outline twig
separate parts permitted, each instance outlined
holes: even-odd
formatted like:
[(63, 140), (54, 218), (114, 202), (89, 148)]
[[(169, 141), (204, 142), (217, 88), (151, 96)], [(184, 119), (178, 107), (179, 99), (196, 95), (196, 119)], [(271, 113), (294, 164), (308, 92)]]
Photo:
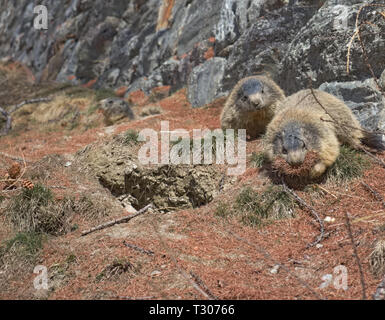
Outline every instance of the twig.
[[(24, 162), (25, 159), (15, 156), (7, 154), (8, 153), (0, 152), (0, 156), (2, 156), (16, 161), (23, 162)], [(31, 161), (26, 161), (29, 162)]]
[(100, 230), (119, 224), (126, 223), (132, 219), (141, 215), (145, 213), (151, 208), (154, 206), (150, 204), (140, 210), (136, 213), (132, 215), (118, 219), (110, 221), (106, 223), (99, 225), (88, 230), (82, 232), (81, 236), (84, 236), (94, 232)]
[(338, 199), (337, 196), (336, 197), (333, 193), (319, 185), (317, 187), (323, 191), (330, 195), (336, 199)]
[(157, 298), (154, 296), (138, 297), (131, 297), (121, 296), (117, 296), (116, 299), (129, 300), (140, 300), (138, 301), (145, 300), (153, 300)]
[(193, 279), (197, 285), (201, 287), (207, 294), (212, 300), (218, 300), (218, 297), (217, 297), (211, 293), (211, 291), (209, 289), (201, 279), (200, 277), (191, 271), (190, 270), (190, 274)]
[(15, 112), (19, 109), (25, 105), (30, 104), (32, 104), (44, 102), (48, 102), (52, 101), (52, 98), (38, 98), (34, 99), (26, 100), (14, 106), (10, 109), (9, 114), (11, 114)]
[(376, 199), (377, 201), (381, 202), (381, 203), (384, 209), (385, 207), (385, 201), (383, 197), (375, 190), (367, 184), (366, 183), (362, 181), (361, 184), (370, 192), (371, 192)]
[(301, 198), (291, 189), (287, 186), (285, 182), (282, 180), (282, 184), (284, 188), (284, 191), (290, 195), (302, 206), (308, 209), (312, 214), (317, 221), (320, 226), (320, 233), (316, 240), (314, 242), (307, 245), (307, 248), (312, 247), (316, 245), (321, 242), (324, 238), (325, 234), (324, 224), (322, 220), (316, 210), (310, 206)]
[(298, 277), (298, 276), (291, 272), (289, 268), (288, 268), (284, 265), (280, 263), (273, 258), (271, 256), (266, 250), (261, 247), (260, 247), (253, 243), (250, 243), (249, 241), (234, 233), (229, 230), (227, 230), (228, 233), (233, 236), (239, 241), (243, 242), (250, 246), (254, 248), (268, 260), (270, 260), (273, 264), (278, 265), (297, 281), (299, 283), (308, 289), (316, 298), (320, 300), (325, 300), (316, 292), (304, 281)]
[(127, 247), (135, 250), (142, 253), (153, 256), (154, 254), (154, 252), (149, 250), (144, 249), (140, 247), (136, 246), (132, 244), (127, 243), (124, 241), (123, 240), (123, 244)]
[(38, 99), (33, 99), (24, 101), (17, 105), (13, 106), (10, 110), (11, 111), (7, 111), (0, 107), (0, 112), (6, 119), (6, 123), (4, 128), (1, 133), (0, 131), (0, 136), (4, 136), (8, 134), (12, 127), (12, 123), (13, 119), (12, 120), (11, 114), (13, 113), (22, 107), (27, 104), (31, 104), (43, 102), (48, 102), (52, 100), (52, 98), (36, 98)]
[(385, 168), (385, 162), (381, 159), (373, 155), (372, 153), (362, 146), (359, 146), (359, 149), (369, 156), (373, 160), (378, 164), (384, 168)]
[(354, 256), (355, 256), (357, 264), (359, 269), (360, 275), (361, 284), (362, 288), (362, 299), (365, 300), (367, 299), (366, 292), (366, 286), (365, 282), (364, 275), (360, 259), (358, 255), (356, 244), (355, 245), (354, 239), (351, 228), (350, 220), (347, 212), (345, 212), (346, 224), (346, 225), (348, 232), (349, 237), (353, 247)]

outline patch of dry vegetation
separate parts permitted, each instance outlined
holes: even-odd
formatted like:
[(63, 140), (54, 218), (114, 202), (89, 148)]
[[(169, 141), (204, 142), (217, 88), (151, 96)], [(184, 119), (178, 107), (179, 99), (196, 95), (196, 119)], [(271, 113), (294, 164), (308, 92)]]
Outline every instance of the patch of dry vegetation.
[(277, 219), (289, 218), (294, 216), (295, 212), (294, 210), (296, 206), (295, 201), (285, 192), (281, 186), (270, 185), (266, 190), (261, 193), (259, 193), (251, 188), (247, 187), (241, 190), (232, 206), (222, 203), (216, 208), (215, 215), (220, 217), (239, 216), (241, 222), (245, 224), (245, 225), (258, 226), (265, 224)]

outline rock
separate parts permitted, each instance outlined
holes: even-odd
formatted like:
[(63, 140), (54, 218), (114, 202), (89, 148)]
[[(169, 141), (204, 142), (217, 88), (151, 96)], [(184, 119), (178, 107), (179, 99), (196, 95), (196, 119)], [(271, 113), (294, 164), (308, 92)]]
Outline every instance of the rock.
[(263, 71), (269, 71), (275, 78), (278, 66), (281, 60), (286, 54), (291, 41), (316, 11), (315, 7), (307, 6), (294, 6), (290, 7), (284, 7), (272, 12), (265, 12), (263, 17), (255, 17), (253, 21), (255, 21), (240, 37), (230, 48), (226, 66), (225, 75), (223, 82), (223, 91), (226, 92), (231, 90), (235, 83), (243, 77)]
[[(346, 70), (347, 45), (353, 34), (356, 15), (363, 2), (359, 0), (254, 0), (245, 1), (229, 0), (205, 1), (203, 6), (201, 0), (134, 0), (130, 1), (112, 0), (107, 3), (100, 0), (73, 0), (62, 3), (51, 0), (42, 1), (49, 9), (49, 30), (35, 30), (33, 26), (34, 14), (34, 4), (27, 0), (0, 3), (0, 59), (20, 62), (33, 71), (38, 80), (56, 80), (96, 88), (106, 87), (117, 90), (120, 97), (127, 97), (133, 92), (140, 90), (150, 97), (153, 88), (168, 86), (170, 94), (188, 85), (190, 102), (195, 107), (209, 103), (218, 96), (226, 95), (241, 78), (262, 71), (268, 71), (288, 94), (309, 86), (309, 75), (313, 80), (313, 87), (319, 87), (322, 83), (364, 81), (371, 77), (358, 40), (353, 41), (351, 48), (349, 75)], [(377, 78), (385, 68), (383, 54), (385, 47), (385, 21), (373, 6), (361, 11), (360, 17), (369, 23), (362, 25), (362, 37), (369, 60)], [(377, 3), (371, 0), (366, 3)], [(381, 81), (384, 87), (384, 76)]]
[(110, 190), (112, 194), (121, 199), (123, 206), (130, 204), (137, 209), (153, 203), (155, 207), (164, 212), (197, 207), (204, 205), (212, 201), (217, 194), (223, 174), (219, 168), (214, 165), (144, 165), (139, 162), (137, 146), (126, 143), (124, 134), (118, 136), (106, 143), (92, 146), (77, 154), (77, 161), (90, 171), (91, 175), (98, 179), (102, 185)]
[(280, 269), (280, 265), (275, 265), (270, 271), (271, 274), (277, 274), (278, 273)]
[[(280, 64), (279, 77), (279, 83), (287, 94), (291, 94), (309, 86), (309, 76), (313, 81), (313, 87), (317, 87), (323, 83), (335, 81), (343, 82), (359, 80), (363, 81), (371, 76), (357, 39), (352, 43), (350, 55), (350, 73), (348, 74), (346, 69), (348, 50), (347, 44), (353, 35), (357, 12), (362, 5), (362, 1), (354, 0), (338, 0), (336, 1), (327, 1), (308, 22), (295, 37), (288, 48), (287, 53)], [(362, 28), (362, 37), (369, 60), (377, 77), (380, 76), (385, 67), (383, 56), (385, 49), (385, 19), (379, 14), (374, 12), (374, 7), (369, 7), (361, 13), (361, 19), (369, 22), (372, 27), (367, 25)], [(373, 0), (366, 3), (377, 3)]]
[(323, 83), (319, 88), (319, 89), (327, 92), (337, 97), (345, 102), (347, 106), (349, 106), (361, 124), (365, 129), (370, 131), (385, 130), (385, 99), (381, 92), (380, 92), (372, 79), (370, 79), (363, 81), (337, 82)]
[(217, 58), (219, 57), (208, 60), (200, 66), (194, 68), (192, 72), (188, 81), (188, 97), (189, 101), (193, 107), (199, 107), (204, 105), (214, 100), (220, 96), (220, 91), (221, 83), (223, 78), (226, 61), (224, 58)]
[(111, 125), (122, 119), (128, 117), (131, 121), (135, 118), (134, 114), (131, 108), (128, 103), (124, 100), (117, 98), (107, 98), (100, 102), (102, 112), (104, 116), (105, 124), (107, 125)]
[(157, 277), (161, 275), (163, 273), (157, 270), (156, 270), (154, 271), (149, 275), (152, 277)]
[(328, 216), (326, 217), (325, 217), (324, 221), (328, 223), (332, 223), (335, 222), (335, 218)]

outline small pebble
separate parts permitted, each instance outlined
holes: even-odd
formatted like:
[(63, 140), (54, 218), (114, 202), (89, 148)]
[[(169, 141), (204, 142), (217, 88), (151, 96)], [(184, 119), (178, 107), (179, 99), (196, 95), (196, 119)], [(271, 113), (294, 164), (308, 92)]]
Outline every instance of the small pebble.
[(151, 275), (152, 277), (156, 277), (162, 274), (161, 273), (161, 272), (157, 270), (156, 270), (152, 272)]
[(279, 265), (275, 265), (270, 271), (271, 274), (277, 274), (279, 272), (280, 266)]
[(316, 247), (318, 249), (322, 248), (324, 246), (321, 244), (317, 244)]

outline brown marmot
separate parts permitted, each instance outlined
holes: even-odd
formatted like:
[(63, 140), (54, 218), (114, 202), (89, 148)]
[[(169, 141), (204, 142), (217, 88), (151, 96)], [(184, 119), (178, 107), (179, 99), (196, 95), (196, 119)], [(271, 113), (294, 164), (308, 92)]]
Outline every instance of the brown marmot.
[(364, 131), (349, 107), (342, 101), (332, 95), (322, 91), (306, 89), (300, 91), (283, 100), (278, 111), (267, 128), (264, 142), (266, 156), (272, 162), (279, 157), (284, 159), (288, 164), (294, 168), (300, 167), (304, 163), (307, 153), (317, 153), (317, 159), (315, 164), (311, 166), (310, 177), (315, 178), (321, 176), (335, 161), (339, 154), (340, 144), (346, 144), (356, 148), (362, 143), (378, 150), (385, 150), (385, 144), (381, 135)]
[(282, 89), (271, 79), (268, 76), (258, 75), (241, 79), (236, 85), (232, 91), (226, 102), (221, 115), (221, 125), (222, 129), (246, 129), (247, 135), (251, 138), (255, 138), (259, 135), (264, 133), (267, 125), (271, 120), (275, 114), (278, 103), (284, 99), (285, 95)]

